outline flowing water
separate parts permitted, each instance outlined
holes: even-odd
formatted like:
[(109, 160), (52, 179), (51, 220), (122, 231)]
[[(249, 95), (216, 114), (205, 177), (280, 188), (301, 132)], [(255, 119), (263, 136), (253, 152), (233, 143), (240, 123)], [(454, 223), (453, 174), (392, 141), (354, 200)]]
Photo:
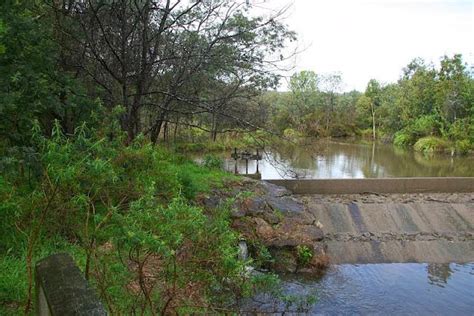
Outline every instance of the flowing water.
[[(283, 287), (285, 294), (300, 296), (315, 295), (317, 299), (317, 303), (309, 307), (308, 314), (317, 315), (444, 315), (474, 315), (474, 263), (461, 265), (457, 264), (415, 264), (409, 263), (399, 264), (388, 264), (340, 265), (333, 266), (327, 274), (319, 279), (300, 276), (283, 277)], [(261, 311), (281, 310), (284, 306), (263, 295), (255, 299), (259, 302), (250, 302), (245, 308), (249, 309), (256, 308)]]
[[(446, 155), (427, 156), (410, 150), (405, 150), (389, 145), (372, 143), (366, 144), (326, 141), (322, 141), (308, 146), (287, 146), (265, 151), (263, 159), (259, 164), (259, 170), (262, 175), (262, 179), (317, 178), (373, 178), (396, 177), (423, 177), (474, 176), (474, 156), (461, 157)], [(234, 172), (235, 161), (230, 157), (230, 153), (225, 153), (226, 169)], [(253, 174), (256, 170), (256, 161), (249, 161), (248, 172)], [(237, 167), (239, 173), (245, 173), (245, 161), (238, 161)]]
[[(333, 265), (322, 278), (313, 278), (295, 275), (283, 276), (282, 286), (285, 293), (301, 297), (315, 293), (319, 301), (309, 307), (308, 314), (338, 315), (474, 315), (474, 263), (458, 264), (390, 263), (392, 264), (347, 264)], [(301, 147), (290, 146), (266, 151), (263, 160), (258, 164), (262, 179), (319, 178), (358, 178), (474, 176), (474, 156), (460, 157), (445, 155), (429, 156), (383, 144), (364, 144), (324, 141), (309, 146)], [(273, 311), (285, 309), (284, 304), (264, 295), (256, 297), (243, 307), (260, 311)], [(230, 153), (224, 153), (226, 170), (235, 171), (235, 161), (230, 157)], [(239, 160), (237, 167), (238, 173), (245, 173), (246, 169), (245, 162)], [(249, 161), (248, 172), (253, 174), (256, 170), (256, 161)]]

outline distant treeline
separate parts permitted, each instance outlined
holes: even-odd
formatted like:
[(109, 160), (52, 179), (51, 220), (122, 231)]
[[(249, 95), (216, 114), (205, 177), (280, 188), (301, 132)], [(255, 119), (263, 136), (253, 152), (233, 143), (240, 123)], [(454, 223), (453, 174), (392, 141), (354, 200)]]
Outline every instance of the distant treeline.
[(270, 109), (269, 127), (274, 131), (290, 137), (306, 136), (313, 137), (341, 137), (357, 135), (393, 143), (400, 146), (414, 146), (417, 150), (425, 152), (451, 151), (466, 153), (473, 149), (474, 139), (474, 79), (470, 70), (463, 61), (461, 55), (455, 55), (451, 57), (443, 56), (439, 67), (425, 63), (422, 59), (415, 59), (403, 69), (403, 74), (398, 82), (384, 85), (375, 80), (370, 80), (364, 93), (356, 91), (341, 93), (342, 77), (338, 74), (321, 76), (311, 71), (302, 71), (291, 76), (289, 92), (268, 92), (264, 98)]

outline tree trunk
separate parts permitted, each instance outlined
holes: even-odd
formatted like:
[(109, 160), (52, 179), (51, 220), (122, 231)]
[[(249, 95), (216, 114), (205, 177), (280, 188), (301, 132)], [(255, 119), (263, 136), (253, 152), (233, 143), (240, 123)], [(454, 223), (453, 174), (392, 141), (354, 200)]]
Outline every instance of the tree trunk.
[(163, 135), (163, 139), (164, 143), (166, 143), (168, 138), (168, 123), (169, 122), (165, 121)]
[(211, 138), (211, 139), (214, 143), (216, 141), (217, 137), (217, 125), (218, 127), (216, 115), (214, 112), (212, 115)]
[(376, 111), (372, 110), (372, 119), (373, 135), (373, 140), (377, 139), (376, 138), (376, 132), (375, 117), (375, 112)]
[(160, 134), (164, 118), (164, 115), (161, 115), (159, 120), (156, 121), (151, 130), (151, 134), (150, 139), (153, 144), (156, 145), (158, 141), (159, 134)]
[(177, 134), (177, 133), (179, 122), (180, 117), (178, 115), (176, 121), (174, 128), (173, 137), (173, 141), (176, 142)]

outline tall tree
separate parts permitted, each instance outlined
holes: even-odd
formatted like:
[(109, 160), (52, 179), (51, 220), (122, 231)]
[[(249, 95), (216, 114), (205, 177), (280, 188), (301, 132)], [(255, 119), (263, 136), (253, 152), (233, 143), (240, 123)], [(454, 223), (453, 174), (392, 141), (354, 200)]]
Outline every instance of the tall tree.
[[(120, 103), (126, 111), (122, 121), (123, 129), (127, 131), (129, 141), (140, 132), (149, 133), (155, 143), (164, 125), (179, 112), (183, 115), (193, 115), (206, 112), (214, 113), (217, 108), (220, 116), (232, 120), (239, 119), (229, 115), (225, 105), (233, 104), (227, 100), (251, 87), (256, 90), (272, 86), (277, 83), (278, 76), (270, 71), (274, 62), (269, 58), (281, 49), (287, 40), (295, 37), (279, 20), (282, 11), (265, 18), (250, 13), (251, 6), (245, 1), (201, 1), (183, 2), (179, 0), (110, 1), (88, 0), (84, 1), (55, 1), (53, 8), (69, 21), (66, 25), (63, 18), (56, 20), (64, 25), (69, 38), (74, 39), (74, 45), (69, 46), (69, 54), (78, 56), (72, 60), (78, 61), (83, 75), (91, 79), (103, 88), (110, 107)], [(212, 92), (212, 88), (223, 84), (232, 88)], [(183, 112), (180, 108), (184, 106), (194, 110)], [(142, 117), (146, 106), (147, 120)], [(217, 100), (226, 100), (216, 107)], [(141, 126), (146, 121), (150, 126)]]
[(363, 97), (360, 98), (358, 102), (358, 107), (363, 110), (369, 111), (371, 116), (372, 133), (372, 137), (375, 141), (376, 137), (376, 117), (377, 109), (380, 105), (380, 98), (381, 88), (379, 83), (375, 79), (371, 79), (368, 84), (365, 92)]

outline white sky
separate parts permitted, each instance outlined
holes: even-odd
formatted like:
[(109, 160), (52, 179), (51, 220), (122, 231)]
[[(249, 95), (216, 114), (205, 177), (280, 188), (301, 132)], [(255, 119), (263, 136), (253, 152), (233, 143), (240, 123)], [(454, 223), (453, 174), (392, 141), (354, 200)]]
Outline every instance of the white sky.
[[(291, 72), (302, 70), (312, 70), (318, 73), (341, 72), (345, 83), (344, 91), (355, 89), (364, 91), (368, 81), (373, 78), (385, 83), (394, 82), (399, 78), (403, 67), (416, 57), (421, 57), (428, 62), (439, 63), (440, 56), (461, 53), (469, 65), (474, 65), (474, 19), (473, 0), (315, 0), (267, 0), (263, 5), (272, 8), (280, 7), (284, 4), (292, 4), (287, 14), (286, 22), (290, 28), (298, 33), (298, 47), (305, 50), (297, 56), (295, 63), (296, 68)], [(282, 89), (286, 88), (283, 82)]]

